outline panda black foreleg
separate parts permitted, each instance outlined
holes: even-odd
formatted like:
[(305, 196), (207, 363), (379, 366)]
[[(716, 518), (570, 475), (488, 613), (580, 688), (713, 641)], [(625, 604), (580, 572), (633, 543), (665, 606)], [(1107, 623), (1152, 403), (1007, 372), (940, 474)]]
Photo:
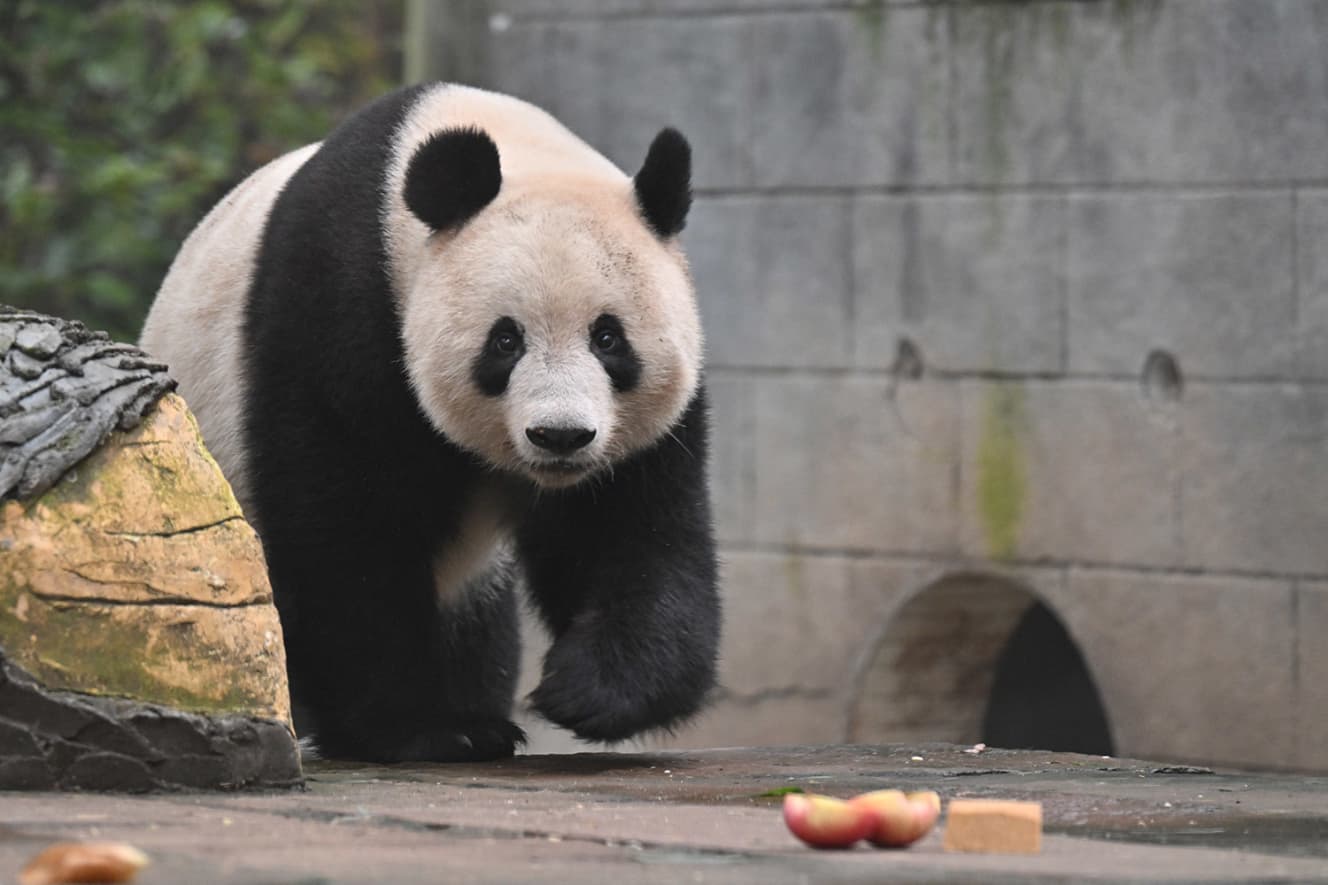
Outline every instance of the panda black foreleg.
[(556, 637), (545, 658), (541, 682), (529, 698), (533, 708), (549, 720), (570, 730), (583, 739), (611, 742), (623, 740), (652, 729), (669, 729), (682, 723), (702, 707), (714, 683), (714, 659), (718, 636), (718, 606), (713, 598), (705, 599), (675, 587), (653, 594), (624, 593), (624, 603), (587, 607)]
[(705, 403), (700, 394), (682, 420), (658, 446), (618, 466), (612, 474), (567, 491), (542, 497), (519, 532), (519, 546), (530, 590), (554, 638), (543, 665), (542, 680), (529, 699), (537, 712), (588, 740), (618, 741), (648, 730), (675, 727), (702, 707), (714, 684), (720, 622), (716, 559), (705, 477)]
[(387, 762), (480, 760), (510, 756), (525, 735), (509, 720), (520, 659), (516, 601), (512, 581), (505, 572), (495, 572), (486, 583), (451, 605), (439, 606), (426, 562), (384, 537), (381, 529), (336, 546), (301, 549), (268, 543), (271, 574), (286, 634), (293, 697), (311, 715), (314, 740), (323, 756)]

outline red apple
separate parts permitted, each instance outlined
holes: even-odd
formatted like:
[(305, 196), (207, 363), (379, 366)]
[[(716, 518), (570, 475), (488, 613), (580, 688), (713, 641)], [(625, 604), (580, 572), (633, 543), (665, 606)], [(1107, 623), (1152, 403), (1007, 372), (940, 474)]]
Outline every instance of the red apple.
[(904, 847), (916, 841), (930, 831), (939, 816), (940, 802), (938, 794), (928, 791), (905, 794), (898, 789), (876, 791), (860, 795), (849, 801), (849, 805), (857, 805), (871, 812), (875, 819), (875, 825), (867, 837), (875, 845), (882, 847)]
[(912, 802), (921, 802), (930, 807), (938, 817), (941, 809), (941, 800), (937, 792), (931, 791), (919, 791), (906, 794), (906, 797)]
[(866, 837), (876, 824), (876, 817), (869, 808), (826, 796), (811, 794), (789, 794), (784, 797), (783, 813), (786, 824), (792, 833), (807, 844), (817, 848), (845, 848)]

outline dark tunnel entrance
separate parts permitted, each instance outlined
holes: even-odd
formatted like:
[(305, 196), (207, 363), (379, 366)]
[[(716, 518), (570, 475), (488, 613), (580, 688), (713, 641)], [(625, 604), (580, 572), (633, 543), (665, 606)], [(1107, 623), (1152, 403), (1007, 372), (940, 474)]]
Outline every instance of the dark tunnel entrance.
[(943, 577), (906, 602), (891, 618), (864, 662), (846, 730), (849, 741), (868, 743), (946, 742), (1109, 755), (1115, 755), (1108, 714), (1083, 653), (1054, 612), (1033, 592), (1016, 582), (992, 575), (963, 573)]
[(996, 663), (995, 674), (982, 727), (982, 740), (991, 746), (1038, 749), (1114, 756), (1114, 747), (1102, 699), (1081, 652), (1058, 619), (1042, 602), (1036, 602), (1025, 611)]

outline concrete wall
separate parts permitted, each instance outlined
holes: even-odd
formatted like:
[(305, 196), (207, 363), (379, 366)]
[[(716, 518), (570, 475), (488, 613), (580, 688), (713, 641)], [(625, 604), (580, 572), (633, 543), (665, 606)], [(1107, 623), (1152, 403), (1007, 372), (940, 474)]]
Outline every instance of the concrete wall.
[[(1328, 325), (1328, 4), (1314, 0), (853, 3), (807, 0), (498, 0), (465, 6), (485, 49), (471, 79), (539, 102), (630, 171), (660, 125), (677, 124), (695, 145), (697, 202), (685, 236), (703, 303), (717, 431), (714, 491), (724, 549), (728, 624), (721, 699), (709, 717), (672, 741), (682, 745), (931, 738), (976, 741), (981, 699), (939, 689), (899, 694), (936, 664), (882, 654), (893, 643), (943, 651), (966, 637), (945, 605), (905, 629), (894, 622), (906, 602), (965, 578), (1046, 602), (1081, 649), (1099, 686), (1119, 754), (1328, 769)], [(972, 646), (992, 649), (946, 685), (984, 685), (1003, 638)], [(912, 729), (889, 710), (917, 706)]]

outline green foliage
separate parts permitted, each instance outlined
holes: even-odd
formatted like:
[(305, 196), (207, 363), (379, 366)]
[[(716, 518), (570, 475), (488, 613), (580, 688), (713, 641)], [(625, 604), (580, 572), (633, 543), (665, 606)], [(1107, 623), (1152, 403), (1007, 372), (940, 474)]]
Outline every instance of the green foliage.
[(754, 798), (780, 798), (789, 794), (804, 794), (805, 790), (801, 787), (793, 786), (786, 786), (770, 789), (757, 794)]
[(399, 0), (96, 0), (4, 0), (0, 10), (0, 301), (83, 321), (123, 339), (133, 339), (168, 265), (185, 236), (217, 199), (252, 170), (289, 149), (321, 138), (345, 113), (394, 85), (398, 77), (401, 13)]

